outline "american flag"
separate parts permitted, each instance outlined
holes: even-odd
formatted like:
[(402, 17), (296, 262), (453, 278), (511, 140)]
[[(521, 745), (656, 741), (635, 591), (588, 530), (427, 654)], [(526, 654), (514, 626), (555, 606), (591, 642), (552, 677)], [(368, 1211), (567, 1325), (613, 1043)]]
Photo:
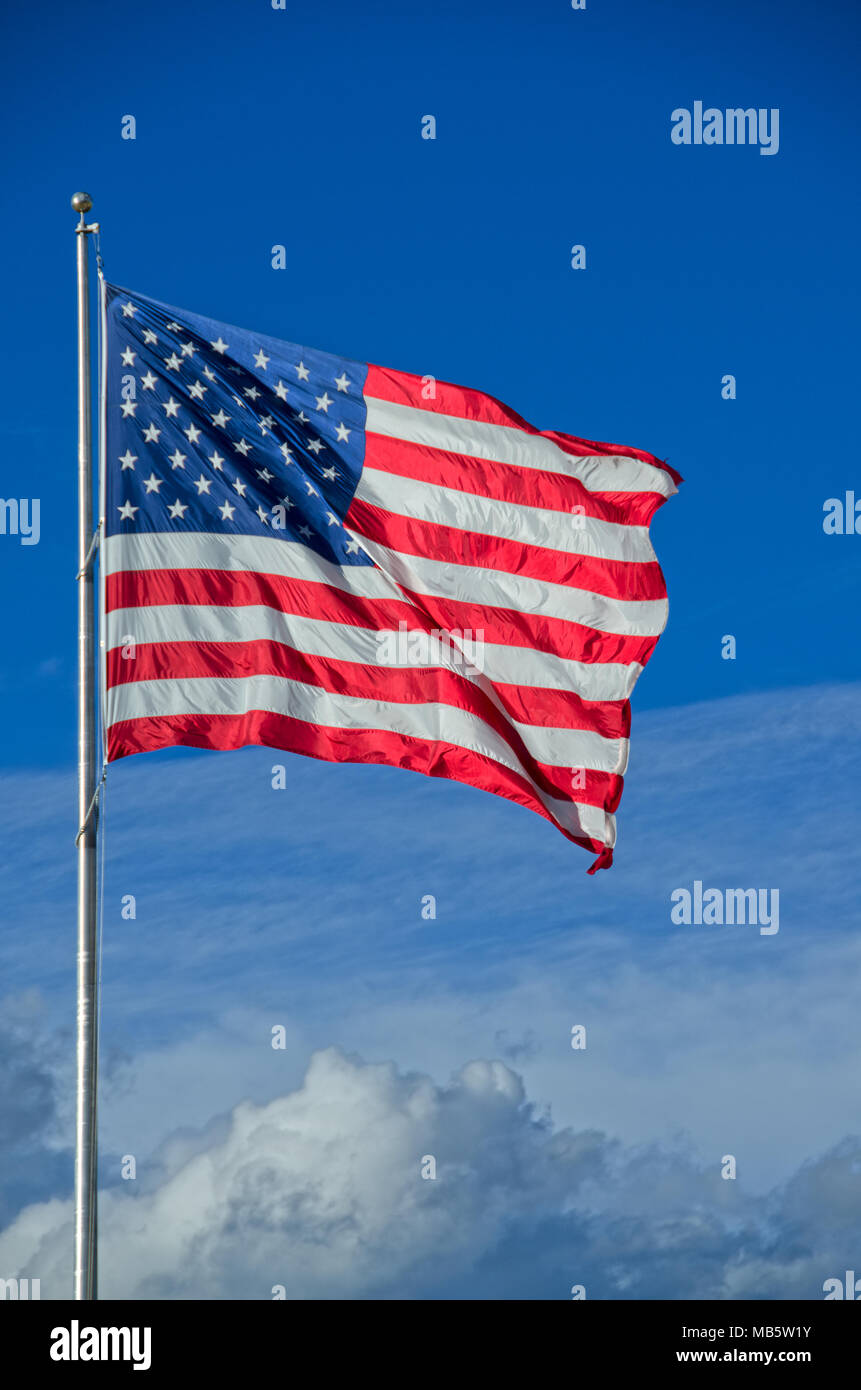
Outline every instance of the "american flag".
[(631, 692), (666, 623), (667, 590), (649, 538), (649, 520), (681, 478), (651, 453), (536, 429), (489, 394), (369, 365), (237, 328), (104, 284), (102, 568), (103, 722), (108, 760), (176, 744), (223, 750), (258, 744), (328, 760), (391, 764), (467, 783), (532, 808), (598, 857), (590, 871), (610, 865), (628, 750)]

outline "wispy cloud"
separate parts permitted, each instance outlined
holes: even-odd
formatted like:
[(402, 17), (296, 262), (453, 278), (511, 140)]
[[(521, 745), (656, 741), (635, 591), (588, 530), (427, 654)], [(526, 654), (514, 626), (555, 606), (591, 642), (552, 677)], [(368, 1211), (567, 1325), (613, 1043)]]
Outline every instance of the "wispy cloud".
[[(441, 1080), (475, 1057), (503, 1058), (516, 1068), (539, 1115), (548, 1113), (560, 1130), (601, 1132), (606, 1146), (674, 1155), (711, 1183), (724, 1153), (737, 1156), (739, 1178), (720, 1185), (747, 1211), (838, 1147), (861, 1125), (849, 1102), (861, 1060), (851, 982), (861, 965), (857, 929), (859, 688), (840, 686), (748, 697), (640, 716), (622, 812), (618, 864), (595, 880), (585, 876), (586, 859), (535, 816), (482, 793), (385, 768), (335, 767), (268, 751), (130, 759), (110, 771), (107, 808), (102, 1107), (103, 1179), (120, 1204), (119, 1157), (132, 1152), (170, 1184), (160, 1152), (185, 1127), (200, 1131), (237, 1106), (286, 1104), (315, 1053), (332, 1045)], [(14, 997), (38, 987), (45, 1018), (74, 1021), (73, 787), (65, 774), (7, 778), (0, 824), (10, 851), (0, 872), (5, 910), (4, 981)], [(782, 926), (772, 939), (745, 928), (678, 927), (669, 921), (670, 892), (697, 879), (718, 885), (779, 888)], [(5, 1217), (36, 1198), (64, 1198), (70, 1183), (70, 1057), (46, 1039), (54, 1140), (28, 1139), (30, 1186), (9, 1185)], [(698, 1257), (691, 1249), (660, 1277), (667, 1296), (684, 1297)], [(745, 1265), (735, 1257), (720, 1273), (727, 1287), (745, 1287)], [(288, 792), (272, 791), (269, 771), (276, 761), (288, 765)], [(587, 1026), (588, 1049), (572, 1052), (569, 1031), (577, 1022)], [(824, 1190), (818, 1181), (805, 1186), (811, 1221)], [(273, 1053), (269, 1038), (275, 1024), (286, 1027), (287, 1049)], [(775, 1279), (788, 1297), (795, 1277), (784, 1263)], [(762, 1236), (744, 1259), (767, 1262), (767, 1244)], [(436, 917), (420, 914), (425, 894), (436, 898)], [(164, 1263), (153, 1277), (166, 1288), (172, 1276)], [(126, 895), (135, 896), (135, 917), (122, 916)], [(24, 1123), (12, 1105), (10, 1134)], [(539, 1235), (527, 1236), (539, 1264)]]

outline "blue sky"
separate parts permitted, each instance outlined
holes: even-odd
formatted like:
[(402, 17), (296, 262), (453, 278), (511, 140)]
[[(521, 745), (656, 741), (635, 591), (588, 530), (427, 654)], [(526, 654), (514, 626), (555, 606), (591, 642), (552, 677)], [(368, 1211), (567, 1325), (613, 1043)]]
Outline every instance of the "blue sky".
[[(0, 1256), (62, 1290), (66, 1258), (74, 927), (75, 394), (73, 190), (92, 193), (107, 277), (163, 301), (332, 352), (487, 389), (538, 426), (651, 449), (687, 480), (651, 527), (670, 593), (670, 623), (635, 693), (632, 749), (613, 870), (587, 879), (585, 858), (535, 815), (476, 791), (383, 768), (331, 766), (262, 750), (137, 756), (111, 769), (107, 808), (102, 1107), (105, 1267), (123, 1295), (266, 1297), (284, 1253), (294, 1296), (564, 1296), (582, 1268), (592, 1297), (820, 1297), (822, 1280), (858, 1263), (856, 1041), (858, 761), (857, 537), (822, 534), (823, 501), (855, 487), (858, 184), (855, 170), (858, 19), (844, 4), (610, 5), (443, 3), (414, 12), (390, 3), (168, 6), (158, 0), (134, 18), (105, 4), (15, 14), (2, 97), (15, 132), (4, 183), (8, 321), (0, 494), (42, 499), (39, 545), (0, 535), (0, 569), (8, 595), (0, 689), (4, 718), (2, 1025), (7, 1072)], [(694, 883), (779, 889), (781, 931), (673, 926), (668, 895)], [(780, 150), (672, 145), (670, 112), (695, 102), (780, 109)], [(163, 1232), (204, 1162), (223, 1179), (189, 1235), (213, 1254), (208, 1284)], [(434, 1141), (452, 1180), (404, 1187), (393, 1177)], [(240, 1261), (221, 1212), (228, 1200), (254, 1236)], [(320, 1235), (330, 1211), (364, 1235), (357, 1247)], [(138, 1156), (138, 1184), (119, 1182), (118, 1157)], [(737, 1182), (715, 1179), (723, 1153), (738, 1156)], [(357, 1173), (331, 1162), (333, 1148), (360, 1154)], [(288, 791), (270, 789), (272, 763), (288, 766)], [(574, 1023), (589, 1027), (585, 1054), (567, 1043)], [(327, 1153), (320, 1210), (308, 1196)], [(287, 246), (287, 270), (270, 269), (272, 245)], [(586, 245), (587, 269), (569, 268), (573, 243)], [(721, 660), (723, 634), (738, 638), (737, 660)], [(437, 116), (437, 141), (419, 138), (426, 113)], [(118, 915), (126, 893), (138, 900), (134, 923)], [(419, 916), (424, 893), (437, 897), (435, 921)], [(125, 114), (137, 118), (136, 141), (119, 138)], [(737, 400), (721, 399), (724, 374), (737, 377)], [(283, 1053), (268, 1045), (275, 1024), (288, 1030)], [(280, 1134), (272, 1184), (267, 1133)], [(286, 1217), (273, 1191), (308, 1213)]]

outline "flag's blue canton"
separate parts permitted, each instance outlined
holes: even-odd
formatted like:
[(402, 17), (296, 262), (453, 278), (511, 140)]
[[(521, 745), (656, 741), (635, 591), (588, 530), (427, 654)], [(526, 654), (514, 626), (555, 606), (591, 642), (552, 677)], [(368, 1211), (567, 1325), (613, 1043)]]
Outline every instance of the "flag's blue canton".
[(106, 534), (177, 531), (264, 535), (306, 544), (328, 560), (341, 565), (373, 563), (342, 526), (362, 470), (365, 443), (364, 364), (242, 330), (107, 285)]

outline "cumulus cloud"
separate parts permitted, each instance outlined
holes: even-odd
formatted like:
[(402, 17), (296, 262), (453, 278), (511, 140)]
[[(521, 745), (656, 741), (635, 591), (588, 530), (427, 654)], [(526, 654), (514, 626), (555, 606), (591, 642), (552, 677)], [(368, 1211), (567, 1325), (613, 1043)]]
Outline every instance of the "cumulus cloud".
[[(301, 1087), (264, 1105), (244, 1102), (200, 1132), (175, 1134), (133, 1182), (120, 1183), (102, 1194), (100, 1217), (101, 1296), (124, 1298), (271, 1298), (273, 1286), (284, 1285), (288, 1298), (567, 1298), (572, 1284), (584, 1284), (590, 1298), (822, 1298), (822, 1280), (844, 1270), (861, 1233), (857, 1205), (846, 1199), (857, 1181), (861, 1144), (851, 1140), (804, 1169), (785, 1187), (765, 1200), (752, 1198), (688, 1151), (628, 1148), (594, 1130), (559, 1129), (528, 1100), (520, 1076), (500, 1061), (471, 1060), (447, 1084), (328, 1049), (314, 1054)], [(57, 1199), (27, 1206), (0, 1237), (0, 1272), (41, 1279), (43, 1297), (67, 1297), (70, 1291), (71, 1209)], [(433, 1157), (437, 1177), (421, 1177)]]

